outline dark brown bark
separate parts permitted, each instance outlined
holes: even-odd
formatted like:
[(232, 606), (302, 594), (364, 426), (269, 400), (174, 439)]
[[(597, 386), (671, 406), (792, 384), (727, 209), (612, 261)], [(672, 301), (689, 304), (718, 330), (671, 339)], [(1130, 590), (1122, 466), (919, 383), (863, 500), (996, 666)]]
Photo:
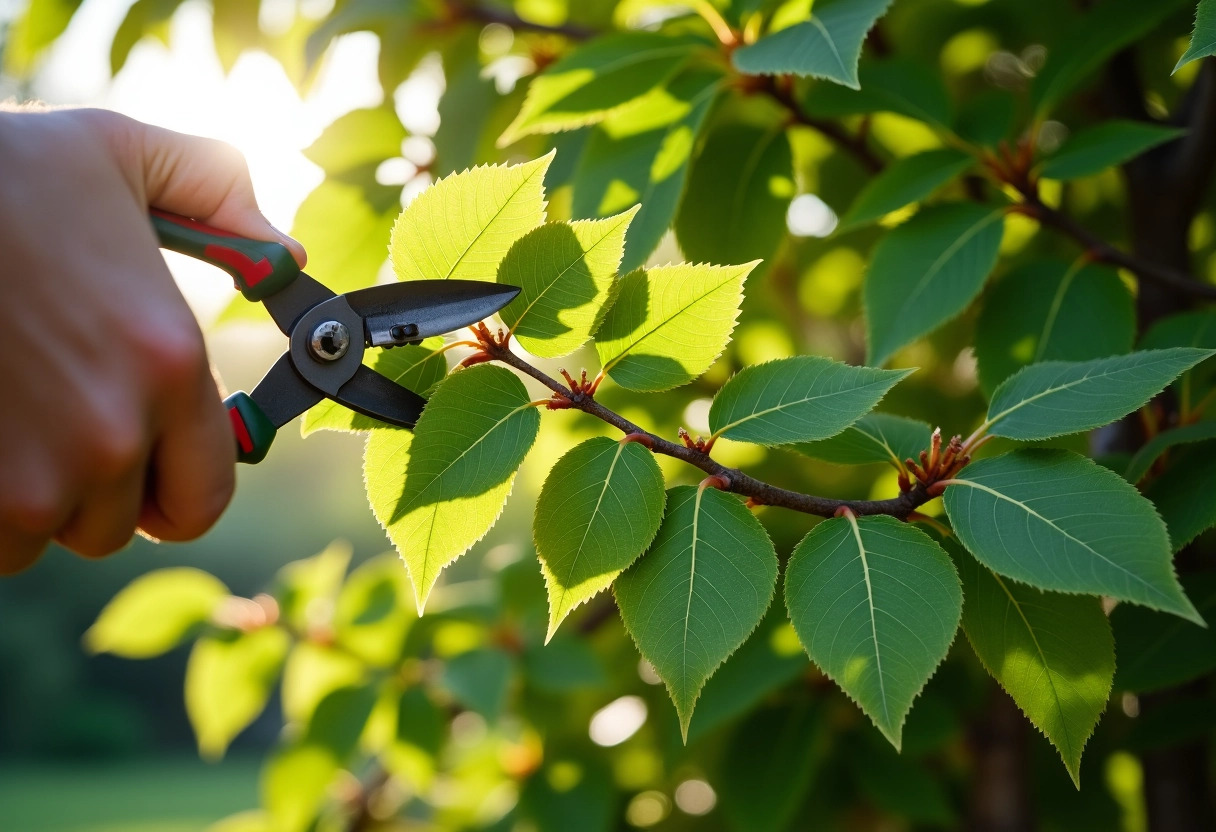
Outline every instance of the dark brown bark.
[(1029, 770), (1028, 725), (1015, 703), (1002, 689), (993, 684), (990, 704), (981, 720), (972, 726), (969, 739), (974, 759), (974, 777), (966, 828), (970, 832), (1033, 832), (1036, 826), (1028, 779)]

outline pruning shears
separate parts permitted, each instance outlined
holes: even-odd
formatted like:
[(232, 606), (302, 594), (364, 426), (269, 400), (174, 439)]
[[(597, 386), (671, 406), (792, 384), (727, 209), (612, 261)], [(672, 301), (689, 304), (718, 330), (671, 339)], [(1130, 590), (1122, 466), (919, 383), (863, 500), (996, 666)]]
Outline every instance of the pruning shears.
[(470, 280), (424, 280), (376, 286), (338, 295), (301, 270), (287, 248), (280, 243), (247, 239), (174, 214), (153, 210), (150, 217), (161, 247), (194, 257), (227, 271), (246, 300), (263, 303), (280, 330), (288, 337), (289, 347), (248, 395), (240, 390), (225, 399), (241, 462), (256, 463), (264, 459), (278, 429), (325, 398), (390, 425), (413, 428), (426, 402), (424, 398), (362, 364), (368, 347), (389, 348), (418, 342), (477, 323), (506, 306), (521, 290), (516, 287)]

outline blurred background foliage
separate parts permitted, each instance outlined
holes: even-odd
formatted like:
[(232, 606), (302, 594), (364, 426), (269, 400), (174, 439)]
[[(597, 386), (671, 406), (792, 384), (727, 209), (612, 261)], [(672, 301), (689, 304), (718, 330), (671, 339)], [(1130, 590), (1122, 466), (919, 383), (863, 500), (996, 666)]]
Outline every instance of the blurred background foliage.
[[(564, 449), (607, 428), (575, 414), (546, 419), (547, 437), (528, 458), (503, 518), (483, 542), (449, 569), (424, 619), (415, 618), (407, 577), (366, 508), (354, 435), (282, 436), (268, 465), (241, 469), (237, 500), (216, 529), (197, 543), (161, 548), (140, 540), (118, 558), (90, 564), (56, 550), (26, 574), (0, 583), (0, 826), (7, 830), (196, 829), (240, 809), (215, 832), (312, 829), (727, 830), (889, 830), (958, 828), (981, 787), (1024, 786), (1041, 830), (1145, 830), (1142, 759), (1160, 749), (1212, 736), (1212, 686), (1205, 680), (1145, 721), (1136, 694), (1117, 691), (1087, 751), (1082, 789), (1075, 791), (1054, 753), (985, 673), (961, 637), (916, 704), (897, 755), (852, 704), (810, 665), (783, 615), (773, 615), (708, 683), (683, 746), (672, 706), (603, 596), (584, 609), (544, 648), (546, 597), (530, 542), (531, 509), (545, 474)], [(478, 163), (532, 159), (557, 148), (547, 183), (551, 220), (624, 210), (646, 189), (647, 149), (597, 170), (595, 128), (523, 139), (501, 150), (495, 142), (518, 112), (529, 77), (593, 31), (666, 25), (703, 31), (686, 6), (645, 0), (135, 0), (0, 0), (1, 95), (110, 106), (155, 123), (229, 139), (246, 151), (267, 214), (308, 246), (311, 273), (340, 291), (385, 278), (388, 234), (400, 207), (436, 178)], [(743, 227), (714, 227), (721, 212), (685, 210), (673, 220), (691, 258), (733, 263), (763, 256), (729, 352), (697, 383), (656, 396), (605, 388), (604, 403), (662, 435), (706, 430), (709, 397), (739, 367), (783, 356), (817, 353), (860, 364), (866, 355), (859, 291), (871, 247), (902, 213), (845, 234), (833, 232), (871, 175), (863, 155), (845, 152), (813, 124), (792, 124), (771, 98), (743, 89), (694, 117), (710, 120), (687, 171), (686, 203), (706, 208), (723, 189), (755, 187)], [(977, 143), (1016, 138), (1029, 119), (1028, 89), (1084, 6), (1050, 0), (898, 0), (867, 42), (861, 75), (885, 72), (913, 88), (941, 86), (946, 118)], [(898, 352), (893, 364), (923, 368), (889, 395), (882, 408), (966, 433), (984, 410), (972, 343), (998, 324), (1004, 274), (1049, 257), (1073, 259), (1077, 251), (1023, 216), (1008, 217), (1000, 269), (975, 310)], [(249, 386), (280, 345), (217, 276), (171, 259), (184, 291), (206, 323), (214, 359), (230, 389)], [(885, 160), (942, 147), (936, 131), (890, 105), (859, 106), (843, 88), (813, 80), (795, 88), (812, 122), (838, 124)], [(786, 487), (847, 498), (895, 494), (895, 471), (885, 466), (837, 467), (722, 439), (714, 456)], [(1135, 42), (1144, 106), (1157, 117), (1174, 111), (1201, 64), (1167, 74), (1187, 44), (1194, 6), (1173, 2)], [(1126, 185), (1116, 167), (1061, 184), (1045, 182), (1044, 195), (1114, 241), (1125, 239)], [(1039, 128), (1043, 149), (1101, 118), (1101, 91), (1083, 89)], [(1210, 282), (1216, 275), (1216, 223), (1210, 191), (1187, 234), (1194, 267)], [(742, 27), (757, 9), (800, 20), (811, 3), (720, 2), (726, 20)], [(788, 552), (809, 526), (806, 516), (761, 510), (779, 552)], [(1177, 682), (1216, 667), (1213, 639), (1194, 634)], [(1017, 749), (1026, 771), (993, 773), (992, 747)], [(760, 177), (735, 183), (741, 150), (759, 148)], [(170, 567), (138, 581), (91, 632), (105, 603), (140, 574)], [(216, 763), (192, 763), (196, 740), (181, 698), (183, 677), (201, 752)], [(668, 458), (659, 458), (671, 483), (700, 479)], [(653, 261), (681, 259), (672, 234), (663, 235)], [(1085, 436), (1056, 443), (1086, 452)], [(967, 179), (946, 185), (964, 195)]]

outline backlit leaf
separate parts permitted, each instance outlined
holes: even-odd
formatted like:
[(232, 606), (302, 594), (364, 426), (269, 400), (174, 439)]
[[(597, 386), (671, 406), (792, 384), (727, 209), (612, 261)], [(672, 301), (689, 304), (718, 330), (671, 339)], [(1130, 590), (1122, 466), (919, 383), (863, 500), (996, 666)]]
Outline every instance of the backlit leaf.
[[(368, 350), (365, 354), (364, 363), (391, 380), (419, 394), (425, 393), (446, 375), (448, 366), (442, 353), (437, 352), (443, 345), (443, 337), (432, 337), (417, 345), (406, 345), (390, 349)], [(320, 430), (334, 430), (348, 432), (366, 431), (387, 425), (370, 417), (354, 412), (330, 399), (325, 399), (306, 412), (301, 422), (301, 432), (304, 437)]]
[(1027, 449), (972, 463), (953, 479), (944, 496), (945, 509), (960, 540), (979, 561), (998, 574), (1044, 590), (1109, 596), (1173, 613), (1200, 623), (1201, 619), (1177, 583), (1165, 526), (1150, 502), (1114, 472), (1074, 453), (1059, 450)]
[(763, 126), (730, 122), (712, 130), (692, 163), (686, 188), (675, 221), (676, 236), (684, 255), (694, 261), (714, 263), (736, 263), (770, 258), (787, 233), (785, 219), (790, 201), (795, 192), (790, 144), (784, 125)]
[(536, 504), (533, 535), (549, 595), (549, 621), (547, 639), (551, 639), (560, 623), (571, 611), (607, 587), (650, 545), (662, 519), (665, 500), (662, 474), (652, 453), (640, 444), (601, 437), (589, 439), (567, 452), (552, 468)]
[(376, 667), (387, 667), (395, 664), (401, 656), (404, 641), (416, 616), (412, 588), (398, 557), (390, 553), (365, 562), (352, 571), (338, 596), (333, 617), (335, 640), (343, 650)]
[(352, 552), (349, 544), (340, 541), (332, 543), (324, 550), (315, 556), (290, 563), (281, 568), (276, 576), (273, 594), (279, 605), (281, 618), (294, 631), (307, 634), (318, 607), (327, 607), (332, 604), (342, 583)]
[(975, 351), (981, 387), (990, 394), (1000, 383), (1022, 367), (1043, 361), (1080, 361), (1130, 352), (1135, 336), (1135, 317), (1133, 297), (1114, 271), (1094, 264), (1076, 268), (1061, 262), (1044, 261), (1027, 265), (1008, 273), (986, 293), (975, 331)]
[(290, 721), (307, 725), (320, 702), (333, 691), (358, 684), (365, 678), (365, 666), (361, 661), (343, 650), (308, 641), (301, 641), (291, 651), (284, 666), (282, 688), (282, 701), (284, 717)]
[(916, 459), (920, 451), (929, 449), (931, 429), (927, 423), (905, 417), (884, 413), (869, 413), (834, 437), (816, 442), (794, 444), (792, 448), (807, 456), (836, 464), (849, 465), (886, 462), (900, 468), (906, 458)]
[(837, 230), (841, 232), (876, 221), (888, 213), (924, 199), (941, 187), (961, 175), (973, 162), (972, 157), (953, 149), (944, 148), (931, 150), (895, 161), (876, 176), (868, 181), (841, 220)]
[(1077, 788), (1082, 752), (1106, 706), (1115, 669), (1115, 647), (1110, 624), (1098, 598), (1042, 591), (1002, 578), (989, 570), (963, 551), (957, 556), (966, 602), (963, 614), (963, 628), (978, 658), (1029, 718), (1055, 746)]
[(1177, 551), (1203, 532), (1216, 524), (1216, 488), (1212, 488), (1213, 474), (1216, 469), (1216, 441), (1207, 441), (1190, 448), (1146, 487), (1145, 494), (1154, 504), (1167, 525), (1173, 550)]
[(303, 151), (304, 156), (331, 175), (371, 167), (372, 171), (381, 161), (401, 155), (401, 145), (407, 134), (396, 113), (391, 107), (355, 109), (338, 118), (323, 131), (319, 138)]
[(1081, 362), (1043, 362), (1026, 367), (1003, 382), (993, 394), (986, 423), (991, 434), (1020, 440), (1037, 440), (1084, 431), (1110, 423), (1143, 405), (1180, 374), (1216, 352), (1187, 348), (1164, 350), (1145, 350), (1126, 355)]
[(502, 148), (529, 134), (557, 132), (599, 122), (615, 111), (662, 84), (696, 51), (706, 47), (706, 43), (698, 38), (645, 31), (629, 31), (603, 35), (573, 50), (532, 80), (521, 111), (497, 142)]
[(959, 314), (979, 292), (995, 264), (1003, 232), (1003, 210), (974, 204), (954, 203), (927, 208), (886, 235), (875, 248), (864, 288), (869, 364), (877, 366), (886, 362), (897, 349), (928, 333)]
[(623, 252), (626, 232), (637, 211), (636, 207), (608, 219), (546, 224), (532, 230), (516, 241), (502, 261), (498, 271), (498, 282), (519, 287), (523, 290), (500, 314), (510, 331), (529, 352), (540, 357), (551, 358), (567, 355), (581, 346), (590, 338), (603, 316)]
[[(1216, 668), (1216, 631), (1172, 616), (1131, 605), (1119, 604), (1111, 614), (1110, 621), (1118, 647), (1119, 659), (1115, 682), (1117, 689), (1141, 693), (1177, 686), (1206, 674)], [(1182, 583), (1188, 595), (1194, 599), (1200, 615), (1211, 616), (1216, 612), (1216, 573), (1207, 572), (1184, 576)]]
[(685, 738), (696, 701), (705, 682), (757, 626), (771, 602), (777, 574), (777, 555), (762, 525), (735, 496), (713, 489), (682, 486), (669, 490), (666, 516), (648, 552), (616, 580), (614, 589), (623, 622), (641, 652), (665, 682), (678, 714)]
[(824, 78), (855, 89), (859, 88), (857, 69), (862, 43), (867, 33), (891, 5), (891, 0), (838, 0), (834, 3), (820, 2), (815, 4), (810, 20), (765, 36), (755, 43), (734, 51), (732, 59), (736, 69), (749, 74), (782, 74), (787, 73)]
[(1188, 48), (1178, 61), (1171, 74), (1175, 73), (1183, 66), (1190, 62), (1216, 53), (1216, 3), (1211, 0), (1199, 0), (1196, 10), (1194, 29), (1190, 43)]
[(390, 248), (394, 270), (399, 280), (434, 279), (467, 279), (493, 281), (504, 255), (515, 241), (544, 221), (545, 198), (543, 184), (546, 171), (553, 157), (549, 155), (520, 165), (491, 165), (473, 168), (441, 179), (422, 193), (399, 215), (393, 228)]
[(1065, 142), (1062, 147), (1043, 162), (1040, 172), (1044, 178), (1066, 180), (1093, 175), (1109, 167), (1121, 164), (1161, 144), (1184, 134), (1186, 130), (1137, 121), (1109, 120), (1080, 131)]
[(738, 266), (672, 265), (637, 270), (621, 278), (618, 296), (595, 336), (596, 349), (606, 374), (621, 386), (635, 391), (654, 392), (682, 385), (701, 375), (720, 355), (730, 338), (742, 299), (744, 281), (757, 263), (753, 262)]
[(777, 445), (825, 439), (841, 432), (871, 410), (893, 386), (914, 371), (910, 370), (887, 370), (851, 366), (818, 356), (796, 356), (747, 367), (730, 379), (715, 396), (709, 412), (709, 424), (714, 436), (767, 445)]
[(185, 683), (186, 709), (202, 756), (209, 759), (220, 758), (234, 737), (261, 713), (278, 679), (290, 642), (287, 632), (280, 627), (270, 626), (248, 632), (228, 632), (198, 639), (188, 660)]
[(483, 365), (452, 374), (435, 391), (412, 433), (404, 430), (374, 430), (367, 444), (364, 467), (369, 498), (375, 514), (405, 562), (414, 585), (417, 606), (420, 613), (440, 571), (483, 537), (499, 516), (513, 484), (515, 473), (538, 433), (540, 417), (520, 379), (505, 368)]
[(91, 653), (110, 653), (127, 658), (148, 658), (159, 655), (173, 648), (192, 632), (208, 621), (218, 605), (229, 593), (225, 585), (212, 575), (194, 568), (176, 567), (152, 571), (134, 580), (110, 600), (84, 636), (84, 644)]
[(643, 265), (673, 221), (684, 188), (688, 166), (700, 129), (721, 86), (722, 74), (718, 69), (696, 67), (683, 70), (668, 82), (612, 115), (590, 132), (574, 178), (572, 213), (577, 218), (604, 217), (640, 203), (641, 207), (631, 223), (620, 270), (629, 271)]
[(786, 604), (799, 638), (813, 661), (851, 697), (898, 750), (904, 723), (913, 702), (948, 651), (958, 627), (963, 602), (958, 577), (948, 556), (929, 536), (914, 527), (887, 516), (855, 518), (849, 516), (828, 520), (815, 527), (795, 548), (786, 571)]

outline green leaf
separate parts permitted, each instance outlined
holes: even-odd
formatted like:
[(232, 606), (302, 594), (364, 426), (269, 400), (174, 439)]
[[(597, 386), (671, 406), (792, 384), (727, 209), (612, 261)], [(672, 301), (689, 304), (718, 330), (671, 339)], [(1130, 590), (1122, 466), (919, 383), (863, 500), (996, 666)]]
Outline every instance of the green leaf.
[(1189, 348), (1176, 348), (1164, 350), (1145, 350), (1126, 355), (1081, 362), (1043, 362), (1026, 367), (1003, 382), (994, 392), (985, 425), (993, 435), (1022, 440), (1036, 440), (1085, 431), (1110, 423), (1142, 406), (1180, 374), (1216, 352)]
[(805, 101), (809, 115), (832, 118), (886, 111), (900, 114), (942, 129), (948, 129), (952, 119), (951, 102), (940, 74), (919, 60), (896, 58), (879, 61), (868, 61), (860, 67), (861, 90), (852, 90), (834, 85), (816, 85)]
[(317, 814), (326, 798), (329, 789), (339, 772), (339, 765), (328, 750), (314, 744), (298, 742), (275, 751), (266, 762), (261, 775), (260, 791), (262, 804), (273, 820), (270, 828), (277, 832), (306, 832), (312, 828)]
[(1003, 233), (1003, 210), (964, 202), (929, 207), (887, 234), (875, 248), (864, 287), (869, 365), (882, 365), (898, 349), (929, 332), (961, 313), (978, 293), (995, 264)]
[(111, 77), (117, 75), (125, 65), (131, 51), (144, 36), (154, 31), (159, 32), (166, 31), (168, 22), (181, 4), (183, 0), (137, 0), (129, 8), (111, 42), (110, 55), (110, 69)]
[(308, 633), (316, 617), (315, 610), (319, 607), (328, 609), (332, 604), (341, 586), (352, 552), (350, 545), (344, 542), (335, 542), (315, 556), (290, 563), (280, 569), (276, 576), (276, 585), (273, 595), (279, 604), (282, 621), (297, 633)]
[(332, 175), (370, 167), (373, 171), (382, 161), (401, 155), (402, 142), (408, 134), (392, 107), (378, 107), (353, 110), (332, 122), (312, 144), (302, 152), (305, 157)]
[(317, 705), (309, 721), (304, 741), (324, 748), (340, 763), (344, 763), (354, 754), (360, 737), (363, 733), (377, 700), (377, 692), (374, 684), (361, 684), (341, 687), (327, 694)]
[[(1140, 349), (1163, 349), (1173, 347), (1189, 347), (1216, 350), (1216, 310), (1206, 309), (1169, 316), (1157, 321), (1144, 336), (1140, 344)], [(1176, 384), (1183, 409), (1188, 410), (1216, 383), (1216, 361), (1208, 360), (1184, 374)]]
[(1135, 336), (1135, 314), (1133, 297), (1114, 271), (1097, 265), (1071, 266), (1061, 262), (1046, 261), (1025, 265), (1004, 276), (987, 292), (975, 329), (975, 350), (981, 387), (989, 394), (1003, 381), (1022, 367), (1043, 361), (1080, 361), (1130, 352)]
[(1150, 149), (1184, 134), (1186, 130), (1137, 121), (1111, 120), (1080, 131), (1064, 143), (1062, 147), (1043, 162), (1040, 173), (1046, 179), (1068, 180), (1093, 175), (1107, 168), (1129, 161)]
[(920, 451), (928, 449), (931, 438), (931, 429), (928, 424), (917, 420), (885, 413), (869, 413), (834, 437), (816, 442), (794, 444), (792, 448), (807, 456), (835, 464), (848, 465), (875, 463), (888, 463), (900, 468), (906, 458), (916, 458)]
[(1179, 445), (1194, 443), (1216, 438), (1216, 421), (1204, 421), (1163, 431), (1157, 434), (1137, 451), (1130, 461), (1123, 475), (1128, 482), (1135, 484), (1139, 483), (1163, 454), (1170, 449)]
[(1107, 705), (1115, 669), (1115, 646), (1110, 624), (1098, 598), (1042, 591), (1001, 578), (962, 551), (957, 557), (966, 603), (963, 615), (963, 628), (978, 658), (1034, 724), (1057, 749), (1075, 785), (1080, 788), (1079, 770), (1082, 752)]
[(765, 36), (755, 43), (735, 51), (731, 58), (737, 70), (749, 74), (779, 74), (790, 73), (827, 79), (854, 89), (861, 88), (856, 71), (864, 37), (891, 5), (891, 0), (838, 0), (834, 3), (822, 2), (815, 5), (810, 20)]
[(980, 562), (998, 574), (1040, 589), (1069, 593), (1101, 594), (1177, 614), (1201, 624), (1202, 620), (1182, 591), (1175, 576), (1165, 526), (1151, 504), (1117, 474), (1079, 455), (1060, 450), (1026, 449), (972, 463), (954, 478), (944, 494), (945, 509), (960, 540)]
[(1216, 440), (1197, 444), (1148, 485), (1144, 493), (1154, 504), (1167, 525), (1173, 551), (1178, 551), (1201, 533), (1216, 525), (1216, 489), (1212, 489), (1212, 473), (1216, 468)]
[(271, 817), (266, 813), (259, 810), (251, 810), (226, 817), (207, 827), (203, 832), (275, 832)]
[(962, 596), (954, 566), (943, 550), (922, 531), (888, 516), (854, 518), (848, 516), (819, 523), (793, 550), (786, 572), (786, 605), (798, 636), (811, 659), (853, 699), (897, 750), (900, 746), (903, 724), (913, 702), (948, 651), (960, 621)]
[(604, 217), (640, 203), (641, 207), (630, 226), (620, 270), (628, 271), (643, 265), (673, 221), (684, 188), (690, 158), (706, 116), (722, 84), (722, 75), (719, 69), (696, 67), (683, 70), (663, 85), (607, 118), (591, 131), (577, 167), (573, 184), (572, 215), (578, 218)]
[(840, 433), (874, 408), (886, 393), (914, 370), (887, 370), (851, 366), (818, 356), (797, 356), (746, 367), (727, 382), (714, 398), (709, 413), (709, 424), (714, 436), (767, 445), (777, 445), (826, 439)]
[(271, 626), (247, 632), (222, 634), (200, 638), (195, 644), (188, 661), (185, 680), (185, 698), (187, 714), (196, 735), (201, 756), (210, 759), (220, 758), (231, 741), (263, 710), (277, 680), (290, 644), (290, 638), (283, 628)]
[(608, 677), (594, 647), (581, 634), (569, 636), (556, 636), (544, 645), (537, 645), (526, 648), (522, 656), (522, 669), (530, 687), (546, 693), (567, 694), (579, 691), (602, 689), (608, 682)]
[(539, 159), (513, 166), (493, 165), (477, 167), (442, 179), (423, 192), (401, 213), (393, 227), (390, 249), (394, 270), (399, 280), (448, 279), (495, 280), (500, 262), (515, 241), (544, 221), (545, 198), (543, 185), (545, 174), (553, 157), (552, 153)]
[(539, 832), (568, 832), (576, 829), (580, 832), (609, 832), (617, 828), (617, 794), (611, 773), (603, 765), (590, 760), (546, 759), (546, 765), (528, 778), (520, 794), (518, 814), (524, 818), (524, 827)]
[(743, 295), (743, 283), (757, 262), (737, 266), (671, 265), (637, 270), (620, 279), (617, 298), (595, 336), (595, 346), (605, 373), (624, 388), (642, 392), (657, 392), (684, 384), (703, 374), (723, 351), (733, 330)]
[(822, 704), (809, 702), (805, 696), (792, 705), (764, 708), (756, 711), (734, 732), (723, 758), (724, 769), (720, 784), (723, 812), (730, 829), (740, 832), (784, 832), (790, 828), (794, 816), (805, 800), (808, 788), (827, 759), (831, 748), (829, 724)]
[[(446, 375), (448, 366), (444, 355), (438, 351), (443, 345), (443, 337), (427, 338), (418, 345), (406, 345), (390, 349), (368, 350), (365, 354), (364, 363), (385, 377), (421, 395), (426, 393)], [(301, 434), (306, 437), (319, 430), (333, 430), (347, 432), (360, 432), (386, 426), (382, 422), (351, 410), (330, 399), (325, 399), (305, 413), (301, 423)]]
[(420, 613), (441, 570), (479, 541), (496, 521), (511, 490), (516, 471), (538, 435), (540, 416), (518, 377), (502, 367), (482, 365), (449, 375), (436, 389), (412, 433), (404, 430), (374, 430), (367, 444), (364, 467), (369, 498), (375, 514), (406, 563), (414, 585), (417, 607)]
[(33, 0), (23, 5), (25, 11), (9, 24), (5, 32), (2, 54), (4, 71), (18, 77), (29, 77), (36, 68), (41, 55), (67, 28), (75, 12), (81, 4), (81, 0)]
[(530, 134), (559, 132), (602, 121), (612, 113), (662, 84), (695, 52), (706, 48), (706, 43), (698, 38), (643, 31), (604, 34), (573, 50), (532, 80), (524, 103), (517, 117), (498, 140), (499, 147), (505, 147)]
[(519, 287), (523, 290), (500, 314), (510, 331), (529, 352), (542, 358), (554, 358), (568, 355), (586, 342), (602, 320), (622, 257), (626, 232), (637, 211), (636, 207), (609, 219), (544, 224), (517, 240), (504, 258), (498, 270), (498, 282)]
[(1148, 4), (1140, 0), (1109, 0), (1094, 6), (1071, 22), (1056, 26), (1060, 36), (1049, 45), (1047, 62), (1032, 81), (1030, 97), (1036, 116), (1043, 117), (1079, 85), (1106, 63), (1111, 56), (1142, 38), (1182, 4), (1183, 0), (1166, 0)]
[(441, 750), (447, 727), (447, 718), (431, 700), (422, 686), (411, 686), (398, 697), (396, 710), (395, 734), (382, 755), (386, 768), (404, 782), (421, 791), (428, 790), (434, 778), (437, 758)]
[(667, 513), (652, 546), (642, 558), (616, 580), (614, 589), (623, 622), (642, 654), (664, 681), (676, 708), (684, 738), (698, 697), (707, 679), (743, 643), (759, 623), (771, 601), (777, 574), (777, 556), (764, 528), (736, 497), (709, 487), (679, 486), (668, 491)]
[(468, 651), (449, 659), (444, 665), (441, 682), (457, 701), (492, 721), (498, 718), (505, 707), (513, 664), (511, 656), (496, 647)]
[(167, 652), (208, 621), (218, 605), (229, 593), (225, 585), (212, 575), (194, 568), (177, 567), (152, 571), (134, 580), (107, 603), (94, 623), (84, 635), (85, 646), (92, 653), (109, 653), (131, 659), (154, 657)]
[[(1144, 693), (1177, 686), (1207, 674), (1216, 668), (1216, 631), (1170, 616), (1130, 605), (1119, 604), (1111, 614), (1110, 619), (1119, 653), (1119, 662), (1115, 680), (1116, 689)], [(1206, 617), (1216, 613), (1216, 574), (1208, 572), (1185, 576), (1182, 581), (1188, 596), (1195, 599), (1198, 611)]]
[(1193, 61), (1216, 53), (1216, 3), (1211, 0), (1199, 0), (1196, 10), (1194, 29), (1189, 47), (1181, 57), (1170, 74), (1175, 74), (1181, 67)]
[(895, 161), (865, 185), (841, 220), (837, 230), (841, 232), (872, 223), (889, 213), (926, 198), (943, 186), (959, 176), (973, 164), (972, 158), (958, 150), (944, 148), (924, 152)]
[(375, 667), (387, 667), (395, 665), (401, 657), (403, 645), (412, 623), (417, 618), (410, 582), (397, 556), (390, 553), (367, 561), (351, 572), (337, 599), (333, 621), (336, 643), (347, 652)]
[(889, 746), (884, 746), (872, 735), (867, 735), (845, 746), (843, 756), (863, 795), (875, 806), (885, 812), (917, 826), (926, 825), (932, 828), (958, 828), (958, 821), (951, 797), (946, 791), (941, 779), (920, 761), (907, 754), (899, 754)]
[(546, 640), (551, 639), (562, 621), (573, 610), (610, 585), (652, 542), (662, 520), (665, 498), (662, 474), (652, 453), (640, 444), (599, 437), (589, 439), (567, 452), (550, 470), (536, 505), (533, 534), (549, 596), (549, 622)]
[(291, 650), (284, 667), (282, 685), (282, 703), (284, 716), (288, 721), (308, 725), (319, 703), (335, 690), (359, 684), (365, 678), (365, 666), (359, 659), (342, 650), (309, 641), (301, 641)]
[(711, 131), (693, 161), (674, 226), (678, 242), (685, 256), (693, 261), (713, 263), (735, 263), (771, 258), (787, 233), (786, 216), (791, 198), (795, 195), (790, 142), (783, 124), (767, 126), (728, 122)]

